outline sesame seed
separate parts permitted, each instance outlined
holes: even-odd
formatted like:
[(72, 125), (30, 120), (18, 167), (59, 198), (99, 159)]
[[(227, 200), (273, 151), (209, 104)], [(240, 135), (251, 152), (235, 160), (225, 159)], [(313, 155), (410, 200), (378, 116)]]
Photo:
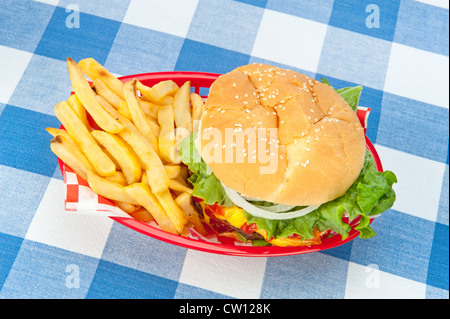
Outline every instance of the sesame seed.
[(225, 113), (225, 110), (223, 110), (219, 113)]
[(236, 95), (235, 98), (238, 99), (239, 97), (239, 95)]
[(248, 104), (248, 101), (243, 101), (243, 102), (245, 105)]
[(236, 87), (236, 83), (233, 83), (232, 86), (235, 87)]

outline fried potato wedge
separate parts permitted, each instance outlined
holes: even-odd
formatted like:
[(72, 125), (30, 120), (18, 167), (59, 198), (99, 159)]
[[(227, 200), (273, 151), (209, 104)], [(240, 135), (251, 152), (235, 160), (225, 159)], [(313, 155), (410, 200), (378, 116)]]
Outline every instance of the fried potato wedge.
[(91, 164), (78, 147), (71, 141), (68, 138), (65, 134), (60, 134), (62, 135), (57, 135), (51, 140), (50, 145), (52, 152), (74, 171), (78, 175), (82, 178), (87, 181), (87, 176), (90, 171), (95, 171), (94, 167)]
[(93, 80), (98, 78), (102, 80), (113, 92), (123, 99), (125, 99), (123, 92), (123, 83), (93, 58), (87, 58), (79, 61), (79, 65), (83, 73)]
[(100, 176), (110, 176), (116, 171), (116, 167), (112, 160), (102, 150), (81, 121), (70, 107), (67, 102), (64, 101), (57, 104), (54, 109), (54, 112), (56, 116), (63, 125), (73, 140), (93, 166)]
[(102, 145), (111, 155), (117, 162), (120, 167), (122, 172), (125, 177), (128, 184), (131, 184), (139, 181), (141, 177), (142, 169), (139, 158), (137, 158), (128, 145), (119, 136), (115, 135), (99, 130), (95, 130), (91, 132), (92, 136), (96, 139), (98, 143)]
[(111, 133), (117, 133), (124, 128), (123, 126), (107, 113), (99, 104), (95, 96), (95, 92), (94, 92), (85, 78), (80, 68), (75, 61), (70, 58), (67, 58), (67, 62), (69, 71), (69, 74), (73, 89), (79, 100), (98, 125), (100, 127), (104, 130)]
[(178, 234), (177, 228), (175, 226), (156, 197), (151, 191), (147, 184), (141, 183), (135, 183), (126, 187), (125, 186), (125, 191), (139, 203), (143, 207), (149, 212), (161, 228), (161, 229), (171, 233)]
[(140, 204), (137, 201), (125, 191), (125, 186), (109, 181), (93, 172), (87, 172), (87, 181), (91, 189), (96, 193), (102, 196), (111, 200), (123, 202), (138, 205)]

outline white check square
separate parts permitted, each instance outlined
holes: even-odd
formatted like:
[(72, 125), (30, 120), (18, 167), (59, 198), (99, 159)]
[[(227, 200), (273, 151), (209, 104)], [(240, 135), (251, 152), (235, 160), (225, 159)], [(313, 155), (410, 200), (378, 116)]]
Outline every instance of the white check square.
[(266, 9), (263, 15), (260, 26), (253, 48), (251, 55), (255, 57), (264, 59), (292, 66), (307, 71), (316, 72), (319, 62), (321, 51), (328, 27), (324, 24), (272, 10)]
[(51, 179), (46, 191), (36, 211), (25, 238), (31, 240), (56, 247), (97, 258), (101, 257), (112, 226), (113, 221), (103, 216), (98, 216), (66, 213), (64, 207), (64, 185), (62, 180), (56, 179)]
[(188, 250), (179, 280), (180, 282), (212, 291), (236, 298), (248, 298), (250, 299), (259, 298), (264, 277), (266, 261), (266, 258), (237, 257), (233, 256), (215, 255), (192, 250)]
[(380, 157), (384, 170), (392, 170), (396, 175), (399, 182), (393, 186), (397, 196), (393, 208), (395, 210), (431, 221), (436, 221), (439, 207), (439, 201), (445, 169), (445, 164), (378, 145), (374, 145)]
[(350, 262), (349, 265), (345, 295), (345, 299), (424, 299), (426, 292), (426, 284), (418, 282), (388, 273), (380, 270), (377, 265), (369, 265), (365, 266)]
[(1, 55), (0, 64), (0, 103), (4, 103), (7, 104), (15, 89), (21, 78), (31, 59), (32, 54), (27, 52), (3, 46), (0, 45), (0, 57)]
[(197, 6), (198, 0), (167, 0), (163, 1), (153, 0), (132, 0), (129, 5), (128, 9), (124, 18), (123, 22), (137, 26), (182, 37), (186, 37), (193, 16)]
[(435, 105), (447, 108), (449, 108), (449, 58), (446, 56), (414, 48), (396, 43), (393, 43), (386, 78), (384, 89), (387, 92)]

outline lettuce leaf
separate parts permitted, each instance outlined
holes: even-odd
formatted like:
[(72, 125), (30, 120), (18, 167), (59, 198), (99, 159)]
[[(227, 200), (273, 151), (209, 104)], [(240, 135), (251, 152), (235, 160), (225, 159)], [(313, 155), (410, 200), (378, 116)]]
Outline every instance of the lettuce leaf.
[(183, 163), (187, 165), (192, 174), (188, 180), (193, 186), (193, 191), (192, 196), (194, 196), (203, 199), (206, 204), (211, 205), (217, 203), (223, 206), (233, 206), (233, 204), (226, 194), (220, 182), (214, 174), (209, 169), (207, 165), (201, 157), (195, 145), (196, 133), (192, 133), (189, 137), (185, 138), (179, 145), (179, 155)]
[(321, 78), (322, 83), (326, 84), (333, 88), (349, 105), (355, 112), (358, 106), (363, 87), (361, 86), (350, 87), (338, 89), (334, 89), (331, 85), (327, 79)]

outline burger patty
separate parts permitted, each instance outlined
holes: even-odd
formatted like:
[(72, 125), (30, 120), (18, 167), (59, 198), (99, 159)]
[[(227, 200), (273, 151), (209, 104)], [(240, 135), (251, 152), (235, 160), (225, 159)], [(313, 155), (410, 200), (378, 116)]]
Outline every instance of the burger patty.
[[(207, 215), (210, 219), (210, 225), (218, 234), (225, 232), (231, 232), (235, 231), (241, 236), (248, 240), (264, 240), (264, 238), (261, 234), (257, 232), (247, 233), (241, 229), (237, 227), (231, 225), (228, 221), (221, 219), (217, 218), (213, 213)], [(197, 202), (193, 199), (191, 199), (193, 206), (199, 214), (202, 219), (204, 219), (204, 212), (202, 206)]]

